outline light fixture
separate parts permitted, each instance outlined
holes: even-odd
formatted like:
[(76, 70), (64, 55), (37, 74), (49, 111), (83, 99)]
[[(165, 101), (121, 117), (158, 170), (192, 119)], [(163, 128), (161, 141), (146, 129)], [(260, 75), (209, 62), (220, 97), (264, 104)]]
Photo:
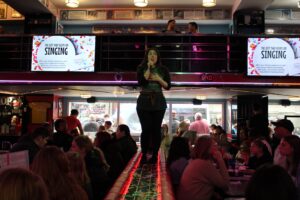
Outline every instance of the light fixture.
[(79, 0), (67, 0), (65, 1), (66, 5), (67, 6), (73, 8), (75, 8), (79, 6)]
[(298, 1), (297, 4), (298, 8), (300, 8), (300, 1)]
[(274, 29), (268, 28), (270, 29), (266, 29), (266, 33), (269, 34), (274, 34), (275, 30), (274, 32)]
[(216, 0), (202, 0), (202, 5), (205, 7), (212, 7), (216, 5)]
[(197, 98), (195, 99), (200, 100), (206, 100), (206, 96), (200, 95), (199, 95), (195, 97)]
[(297, 96), (293, 97), (295, 96), (291, 96), (288, 98), (291, 102), (292, 101), (296, 102), (294, 101), (300, 101), (300, 97), (295, 97)]
[(86, 98), (84, 99), (91, 98), (91, 95), (89, 94), (81, 94), (81, 96), (80, 94), (81, 98)]
[(134, 5), (137, 7), (146, 7), (148, 4), (148, 0), (134, 0)]

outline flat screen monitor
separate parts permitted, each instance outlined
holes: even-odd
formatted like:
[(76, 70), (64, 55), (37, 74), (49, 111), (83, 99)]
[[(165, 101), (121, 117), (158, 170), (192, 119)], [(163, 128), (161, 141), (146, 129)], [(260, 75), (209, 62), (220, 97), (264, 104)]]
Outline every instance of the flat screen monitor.
[(55, 35), (57, 36), (38, 35), (40, 36), (33, 36), (32, 54), (32, 58), (31, 71), (63, 72), (69, 71), (72, 72), (94, 72), (95, 56), (95, 50), (96, 36), (61, 36)]
[(248, 38), (247, 71), (247, 76), (300, 76), (300, 38)]

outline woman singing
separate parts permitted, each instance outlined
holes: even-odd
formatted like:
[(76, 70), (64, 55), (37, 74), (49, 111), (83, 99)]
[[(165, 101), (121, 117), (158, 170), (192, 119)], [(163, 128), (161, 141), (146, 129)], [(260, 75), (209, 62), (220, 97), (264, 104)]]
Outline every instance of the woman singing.
[(165, 98), (163, 94), (162, 88), (169, 90), (171, 86), (170, 81), (170, 77), (168, 69), (161, 64), (160, 57), (158, 50), (154, 48), (149, 48), (146, 52), (144, 59), (138, 68), (137, 73), (138, 82), (142, 89), (141, 90), (140, 95), (137, 101), (137, 112), (141, 125), (142, 129), (141, 138), (142, 158), (141, 163), (147, 163), (147, 154), (149, 146), (149, 142), (151, 138), (153, 148), (152, 157), (149, 161), (150, 163), (155, 164), (157, 161), (157, 155), (160, 147), (161, 139), (161, 126), (165, 111), (167, 107)]

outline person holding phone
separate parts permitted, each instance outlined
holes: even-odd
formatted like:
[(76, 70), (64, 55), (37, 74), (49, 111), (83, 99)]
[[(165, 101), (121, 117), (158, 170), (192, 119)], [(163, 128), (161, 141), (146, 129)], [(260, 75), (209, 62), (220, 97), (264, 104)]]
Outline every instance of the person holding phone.
[(141, 140), (142, 158), (140, 162), (144, 164), (147, 163), (147, 155), (150, 145), (150, 139), (152, 144), (152, 156), (149, 162), (155, 164), (157, 160), (157, 156), (159, 149), (161, 141), (161, 126), (162, 122), (167, 106), (165, 98), (162, 91), (162, 88), (169, 90), (171, 86), (169, 70), (161, 64), (160, 56), (158, 50), (155, 48), (149, 48), (146, 52), (145, 56), (142, 62), (138, 67), (137, 72), (137, 76), (138, 82), (141, 88), (141, 91), (137, 101), (137, 113), (142, 127)]
[[(192, 155), (192, 159), (187, 166), (184, 171), (178, 189), (177, 200), (185, 200), (187, 199), (192, 200), (210, 200), (215, 195), (214, 190), (215, 188), (223, 190), (227, 190), (229, 185), (229, 177), (225, 163), (215, 141), (209, 136), (200, 136), (197, 141), (193, 150)], [(217, 165), (219, 169), (217, 169), (213, 162)]]

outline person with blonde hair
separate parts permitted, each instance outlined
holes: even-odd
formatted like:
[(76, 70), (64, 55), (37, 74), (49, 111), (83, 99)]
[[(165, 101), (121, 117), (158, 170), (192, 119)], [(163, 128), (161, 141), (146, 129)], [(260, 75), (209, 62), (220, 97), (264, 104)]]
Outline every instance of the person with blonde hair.
[(44, 182), (41, 177), (25, 169), (19, 168), (12, 168), (5, 170), (0, 173), (0, 200), (49, 200), (47, 188)]
[(88, 198), (86, 193), (70, 174), (70, 170), (69, 163), (67, 157), (63, 151), (57, 147), (53, 146), (49, 146), (44, 148), (38, 153), (34, 159), (32, 166), (32, 171), (41, 176), (45, 182), (48, 189), (50, 199), (53, 200), (87, 200)]
[[(217, 150), (217, 145), (210, 136), (202, 136), (198, 138), (198, 139), (192, 152), (192, 159), (189, 163), (185, 169), (181, 178), (179, 187), (178, 188), (178, 200), (187, 200), (185, 199), (194, 200), (208, 200), (212, 198), (214, 194), (214, 189), (217, 188), (224, 190), (228, 189), (229, 181), (229, 176), (223, 159), (221, 153)], [(219, 168), (218, 170), (213, 164), (213, 160)]]

